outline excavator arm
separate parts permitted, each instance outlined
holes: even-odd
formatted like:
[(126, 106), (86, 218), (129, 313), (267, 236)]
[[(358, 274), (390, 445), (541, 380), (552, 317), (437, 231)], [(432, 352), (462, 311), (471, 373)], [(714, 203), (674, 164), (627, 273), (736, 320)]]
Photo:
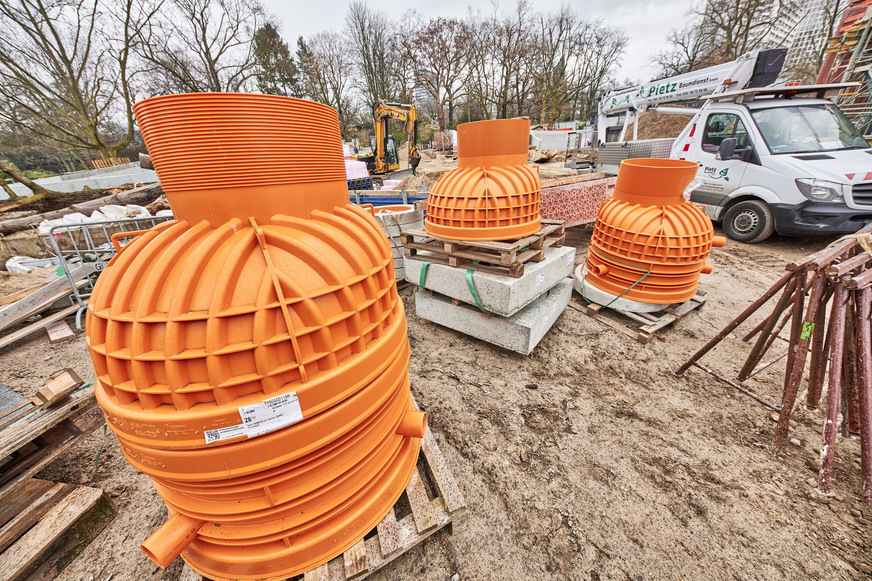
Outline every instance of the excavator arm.
[(409, 142), (409, 163), (413, 173), (417, 175), (416, 168), (421, 159), (417, 146), (417, 110), (414, 105), (391, 103), (382, 100), (374, 109), (373, 115), (375, 139), (375, 146), (370, 174), (383, 174), (400, 169), (395, 144), (392, 148), (392, 139), (388, 131), (388, 123), (392, 118), (402, 123)]

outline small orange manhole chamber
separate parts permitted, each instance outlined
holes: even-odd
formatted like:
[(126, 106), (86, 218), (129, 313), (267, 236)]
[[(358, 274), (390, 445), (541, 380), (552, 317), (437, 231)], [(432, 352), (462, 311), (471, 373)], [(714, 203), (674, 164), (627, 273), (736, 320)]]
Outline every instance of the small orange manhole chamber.
[(526, 118), (465, 123), (458, 126), (458, 168), (444, 173), (436, 183), (428, 197), (425, 230), (430, 235), (448, 239), (478, 241), (517, 239), (538, 232), (540, 228), (540, 193), (541, 187), (538, 171), (527, 164), (530, 123)]
[(693, 181), (699, 166), (696, 162), (665, 159), (632, 159), (621, 162), (613, 196), (603, 202), (598, 213), (586, 261), (576, 272), (577, 286), (587, 299), (602, 304), (619, 304), (621, 309), (635, 311), (654, 311), (665, 305), (686, 301), (695, 296), (700, 273), (711, 273), (711, 265), (706, 262), (712, 247), (723, 247), (726, 238), (714, 236), (712, 223), (702, 210), (683, 198), (684, 189)]
[(237, 94), (201, 94), (158, 97), (137, 103), (133, 109), (176, 218), (133, 239), (109, 264), (96, 283), (88, 308), (87, 341), (97, 375), (96, 396), (128, 462), (151, 477), (171, 516), (141, 547), (157, 564), (166, 568), (179, 554), (198, 572), (212, 579), (283, 579), (316, 567), (349, 548), (375, 526), (400, 496), (415, 467), (427, 417), (414, 409), (409, 388), (409, 349), (403, 305), (396, 292), (391, 249), (374, 216), (348, 201), (337, 113), (324, 105), (283, 97)]

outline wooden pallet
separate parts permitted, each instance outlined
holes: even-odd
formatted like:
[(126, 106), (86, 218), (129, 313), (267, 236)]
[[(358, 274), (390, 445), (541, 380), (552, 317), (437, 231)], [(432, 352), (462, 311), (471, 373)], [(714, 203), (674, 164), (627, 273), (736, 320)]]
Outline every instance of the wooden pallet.
[(0, 509), (0, 581), (53, 580), (58, 574), (108, 523), (114, 515), (114, 509), (108, 497), (100, 489), (35, 479), (28, 479), (15, 486), (13, 492)]
[[(379, 524), (352, 547), (330, 561), (304, 574), (293, 577), (288, 581), (355, 581), (363, 579), (402, 555), (442, 528), (456, 526), (456, 521), (466, 511), (466, 502), (431, 431), (427, 428), (416, 470), (401, 497)], [(186, 565), (178, 581), (200, 581), (204, 579)]]
[(96, 401), (93, 387), (89, 387), (58, 400), (54, 405), (46, 405), (38, 398), (27, 401), (11, 410), (4, 412), (0, 426), (0, 504), (7, 502), (14, 494), (15, 487), (32, 476), (68, 449), (83, 435), (105, 422), (102, 411)]
[[(582, 306), (574, 302), (569, 302), (575, 309), (583, 312), (599, 321), (636, 339), (643, 344), (649, 343), (655, 334), (704, 304), (705, 300), (705, 290), (698, 290), (696, 296), (680, 304), (670, 305), (659, 311), (652, 313), (635, 313), (596, 304), (586, 304)], [(612, 311), (622, 316), (626, 320), (620, 321), (602, 314), (604, 310)]]
[[(542, 220), (542, 228), (535, 234), (512, 241), (465, 241), (440, 238), (431, 236), (422, 230), (406, 230), (400, 235), (407, 257), (417, 257), (431, 262), (520, 278), (524, 273), (524, 263), (530, 261), (539, 262), (545, 259), (545, 250), (550, 247), (561, 247), (565, 241), (565, 229), (563, 221), (551, 220)], [(418, 256), (418, 251), (426, 251), (428, 254)]]

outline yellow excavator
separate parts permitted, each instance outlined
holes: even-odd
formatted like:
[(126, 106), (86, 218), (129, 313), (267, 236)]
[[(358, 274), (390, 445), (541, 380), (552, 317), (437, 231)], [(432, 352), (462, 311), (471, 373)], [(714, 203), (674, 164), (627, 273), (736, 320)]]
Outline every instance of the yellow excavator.
[(382, 100), (374, 107), (373, 114), (374, 136), (371, 140), (372, 155), (358, 155), (357, 160), (366, 162), (370, 175), (381, 175), (400, 170), (399, 160), (396, 140), (389, 131), (389, 120), (394, 119), (400, 121), (403, 125), (403, 129), (408, 136), (409, 150), (409, 166), (413, 175), (417, 175), (416, 169), (421, 159), (417, 146), (417, 108), (413, 105), (388, 102)]

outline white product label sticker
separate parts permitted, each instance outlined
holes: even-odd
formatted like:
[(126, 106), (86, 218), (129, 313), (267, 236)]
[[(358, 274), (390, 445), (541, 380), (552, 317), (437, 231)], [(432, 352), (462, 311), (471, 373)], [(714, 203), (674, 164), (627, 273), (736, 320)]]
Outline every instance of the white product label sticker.
[(239, 412), (249, 438), (291, 425), (303, 419), (301, 408), (295, 392), (291, 392), (270, 399), (263, 402), (239, 407)]
[(537, 275), (536, 282), (536, 286), (541, 286), (545, 281), (545, 277), (544, 273), (541, 273)]
[(205, 433), (205, 443), (208, 444), (218, 441), (232, 438), (246, 434), (243, 423), (236, 425), (213, 430), (207, 430)]
[(291, 392), (254, 404), (237, 408), (243, 423), (205, 432), (205, 440), (207, 444), (244, 435), (251, 438), (288, 426), (302, 420), (303, 416), (299, 402), (295, 392)]
[(566, 257), (566, 263), (569, 264), (573, 264), (575, 260), (575, 254), (573, 253), (568, 253)]

